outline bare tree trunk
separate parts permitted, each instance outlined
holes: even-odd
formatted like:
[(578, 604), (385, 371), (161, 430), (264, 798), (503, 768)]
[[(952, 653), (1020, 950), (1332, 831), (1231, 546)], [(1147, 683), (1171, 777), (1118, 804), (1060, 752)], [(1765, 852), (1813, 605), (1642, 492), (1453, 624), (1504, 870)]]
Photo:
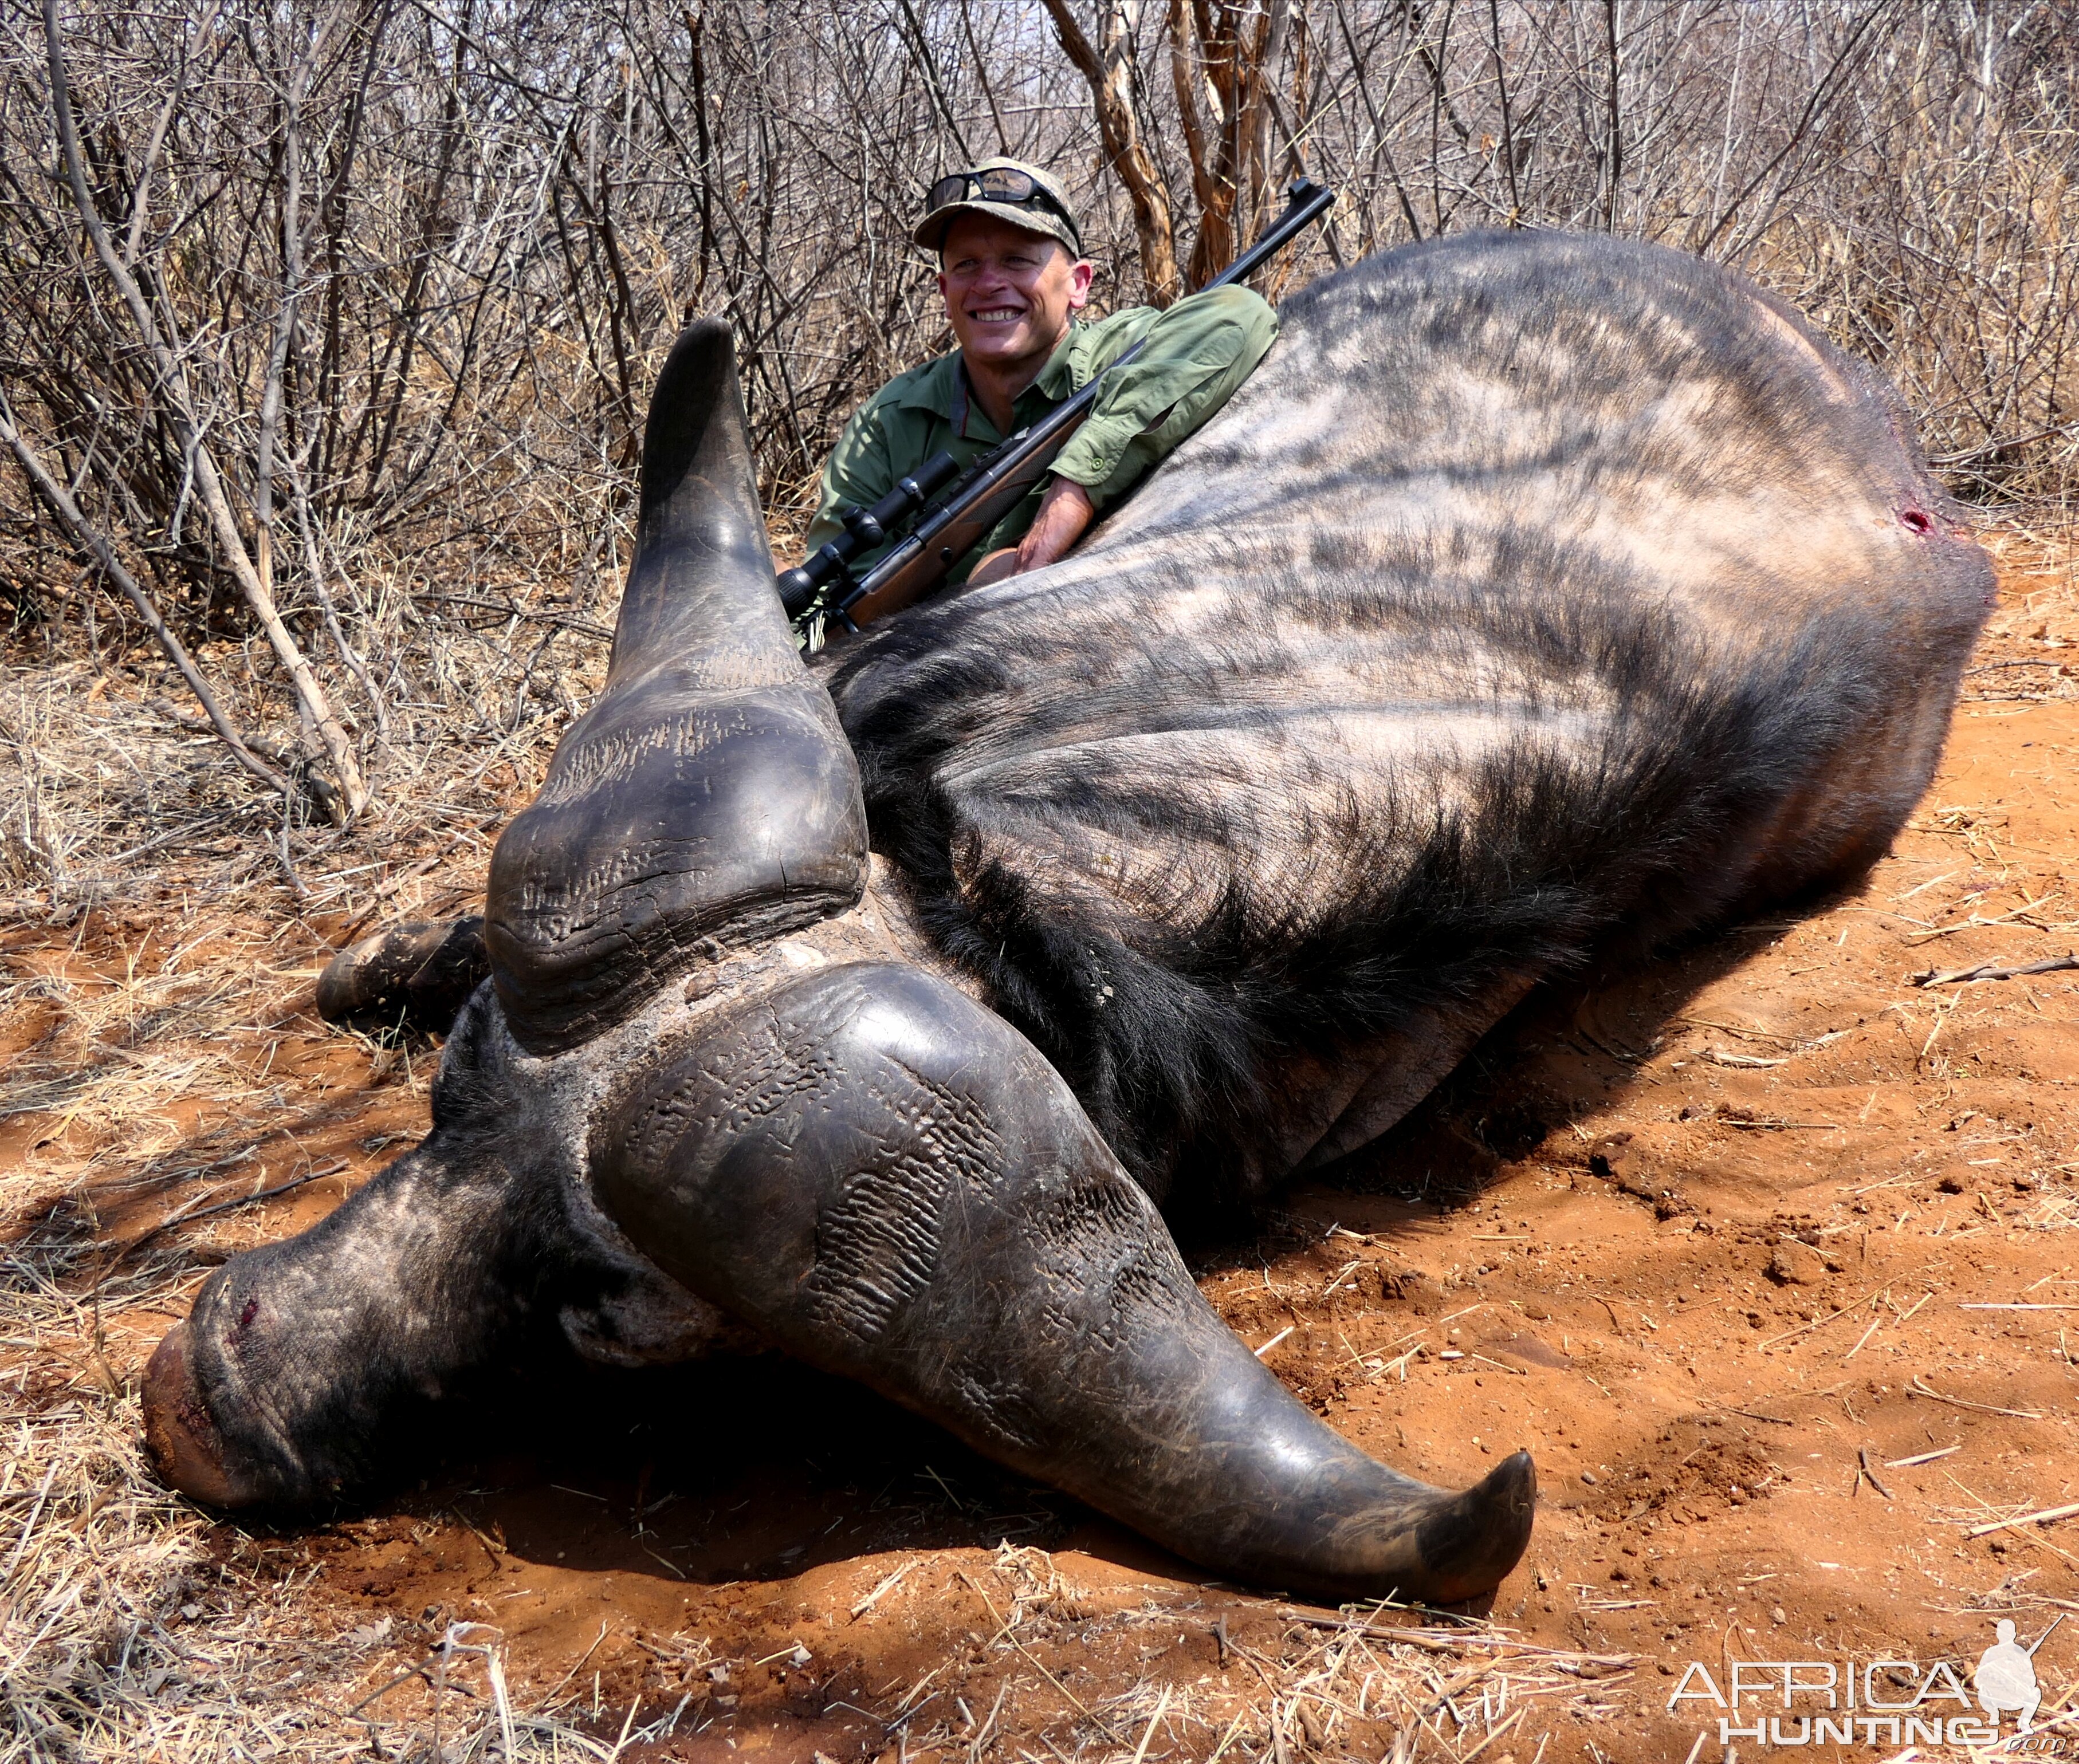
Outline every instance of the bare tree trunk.
[(1108, 160), (1126, 187), (1136, 217), (1144, 277), (1154, 303), (1166, 305), (1180, 293), (1169, 199), (1140, 140), (1132, 95), (1133, 0), (1100, 0), (1102, 54), (1093, 48), (1075, 18), (1069, 0), (1044, 0), (1064, 49), (1090, 86)]

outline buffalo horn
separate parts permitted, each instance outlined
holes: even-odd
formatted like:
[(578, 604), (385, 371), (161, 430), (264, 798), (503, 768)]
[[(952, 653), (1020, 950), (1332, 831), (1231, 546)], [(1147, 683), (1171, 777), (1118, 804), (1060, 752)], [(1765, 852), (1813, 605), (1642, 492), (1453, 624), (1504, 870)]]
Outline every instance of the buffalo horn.
[(604, 693), (560, 742), (540, 795), (500, 838), (491, 865), (485, 934), (495, 984), (517, 1040), (536, 1055), (566, 1051), (625, 1018), (680, 971), (720, 949), (784, 933), (845, 909), (860, 897), (866, 867), (865, 821), (855, 763), (825, 692), (806, 676), (776, 596), (729, 330), (705, 320), (681, 334), (656, 385), (644, 440), (638, 538)]
[(805, 1360), (869, 1384), (1021, 1471), (1060, 1487), (1223, 1576), (1330, 1596), (1452, 1601), (1490, 1591), (1516, 1561), (1529, 1536), (1536, 1478), (1527, 1455), (1508, 1457), (1477, 1486), (1458, 1494), (1408, 1479), (1368, 1458), (1297, 1402), (1219, 1319), (1194, 1285), (1155, 1207), (1124, 1173), (1057, 1074), (1016, 1031), (949, 986), (912, 968), (861, 963), (805, 976), (720, 1014), (696, 1044), (606, 1113), (590, 1162), (601, 1201), (637, 1244), (674, 1277)]

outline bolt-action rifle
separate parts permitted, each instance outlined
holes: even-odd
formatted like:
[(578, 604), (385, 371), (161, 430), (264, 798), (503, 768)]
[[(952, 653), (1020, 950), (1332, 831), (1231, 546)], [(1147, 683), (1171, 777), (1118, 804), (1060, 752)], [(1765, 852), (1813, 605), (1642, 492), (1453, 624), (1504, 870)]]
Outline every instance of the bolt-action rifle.
[[(871, 506), (843, 510), (843, 531), (799, 566), (779, 575), (776, 584), (789, 618), (801, 625), (820, 615), (850, 629), (906, 606), (930, 591), (1039, 482), (1064, 444), (1092, 411), (1103, 375), (1100, 374), (1039, 421), (1019, 431), (962, 473), (950, 453), (937, 453)], [(1303, 176), (1287, 186), (1287, 209), (1253, 246), (1206, 285), (1215, 288), (1243, 281), (1326, 211), (1336, 199), (1332, 190)], [(896, 539), (914, 519), (914, 527), (868, 570), (855, 577), (850, 566), (854, 558)], [(1116, 359), (1106, 371), (1129, 362), (1142, 347), (1138, 344)]]

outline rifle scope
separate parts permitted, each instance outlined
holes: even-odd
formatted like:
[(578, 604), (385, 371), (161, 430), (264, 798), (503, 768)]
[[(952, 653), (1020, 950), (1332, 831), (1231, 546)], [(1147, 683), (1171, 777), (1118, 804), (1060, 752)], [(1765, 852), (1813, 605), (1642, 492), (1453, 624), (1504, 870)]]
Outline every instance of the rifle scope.
[(960, 467), (950, 452), (941, 451), (927, 460), (914, 474), (901, 479), (886, 495), (867, 508), (847, 508), (842, 515), (844, 531), (822, 547), (801, 566), (780, 574), (776, 583), (790, 621), (808, 611), (820, 589), (833, 580), (849, 579), (851, 562), (861, 553), (877, 548), (897, 535), (894, 530), (957, 474)]

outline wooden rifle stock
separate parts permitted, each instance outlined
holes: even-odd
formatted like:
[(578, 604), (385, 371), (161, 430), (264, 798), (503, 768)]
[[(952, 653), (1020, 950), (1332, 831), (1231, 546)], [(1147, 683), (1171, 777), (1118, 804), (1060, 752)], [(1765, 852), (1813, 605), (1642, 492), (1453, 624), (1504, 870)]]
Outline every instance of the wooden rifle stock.
[[(854, 627), (901, 609), (928, 593), (1043, 478), (1059, 451), (1091, 412), (1105, 375), (1100, 374), (1040, 421), (1014, 434), (956, 480), (922, 516), (914, 529), (859, 578), (831, 610)], [(1206, 285), (1210, 289), (1242, 282), (1323, 214), (1336, 200), (1332, 191), (1304, 176), (1287, 186), (1287, 209), (1250, 249)], [(1106, 373), (1132, 360), (1143, 346), (1138, 343), (1107, 366)]]
[(943, 503), (860, 579), (855, 590), (839, 603), (839, 610), (857, 625), (885, 616), (911, 604), (934, 589), (952, 568), (1004, 518), (1044, 475), (1056, 455), (1089, 414), (1094, 402), (1100, 375), (1037, 424), (1019, 432), (982, 460), (949, 489)]

